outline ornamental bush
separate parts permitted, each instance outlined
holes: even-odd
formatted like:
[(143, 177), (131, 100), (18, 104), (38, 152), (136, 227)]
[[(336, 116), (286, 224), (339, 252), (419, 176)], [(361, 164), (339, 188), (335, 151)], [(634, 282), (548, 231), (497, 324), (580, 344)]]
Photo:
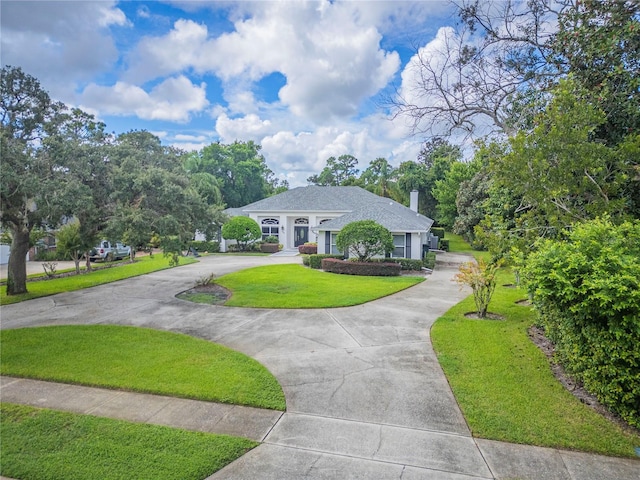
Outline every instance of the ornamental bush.
[(389, 230), (372, 220), (362, 220), (349, 223), (343, 228), (337, 236), (336, 241), (337, 248), (342, 251), (346, 252), (357, 257), (358, 261), (365, 262), (378, 255), (384, 255), (394, 249), (393, 237)]
[(229, 240), (236, 240), (238, 246), (240, 251), (245, 251), (249, 250), (249, 246), (262, 237), (261, 229), (257, 222), (249, 217), (241, 216), (232, 217), (232, 218), (222, 226), (222, 238)]
[(322, 269), (328, 272), (340, 274), (371, 276), (400, 276), (401, 266), (399, 263), (387, 262), (363, 262), (343, 260), (331, 258), (326, 258), (322, 260)]
[(322, 260), (326, 258), (344, 259), (343, 255), (339, 254), (313, 254), (309, 256), (309, 266), (314, 269), (322, 269)]
[(640, 221), (614, 225), (607, 218), (590, 221), (576, 226), (565, 240), (549, 240), (541, 243), (535, 253), (529, 256), (522, 270), (522, 277), (536, 308), (547, 335), (555, 343), (557, 354), (567, 370), (583, 383), (586, 389), (598, 397), (600, 402), (619, 414), (632, 426), (640, 427), (640, 317)]

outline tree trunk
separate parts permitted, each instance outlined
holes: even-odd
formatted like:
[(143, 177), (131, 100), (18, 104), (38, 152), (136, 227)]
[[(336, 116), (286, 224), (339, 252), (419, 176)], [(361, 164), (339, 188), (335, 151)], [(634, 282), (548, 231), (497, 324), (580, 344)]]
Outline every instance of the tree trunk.
[(26, 270), (26, 256), (29, 250), (29, 229), (25, 227), (11, 230), (12, 238), (11, 248), (8, 265), (7, 295), (15, 295), (27, 293), (26, 281), (27, 277)]

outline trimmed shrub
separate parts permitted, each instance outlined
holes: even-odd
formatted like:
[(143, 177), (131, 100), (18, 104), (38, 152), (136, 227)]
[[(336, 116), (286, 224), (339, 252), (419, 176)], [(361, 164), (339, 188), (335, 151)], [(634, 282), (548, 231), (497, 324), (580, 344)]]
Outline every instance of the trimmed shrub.
[(328, 272), (340, 274), (371, 276), (400, 276), (401, 266), (399, 263), (385, 262), (363, 262), (342, 260), (331, 258), (326, 258), (322, 260), (322, 269)]
[(299, 253), (304, 254), (309, 254), (309, 255), (318, 253), (317, 252), (317, 244), (313, 243), (306, 243), (303, 245), (298, 246)]
[(396, 263), (401, 266), (401, 270), (408, 271), (414, 271), (421, 270), (424, 265), (421, 260), (402, 258), (378, 258), (370, 260), (373, 262), (382, 263)]
[(205, 252), (212, 253), (220, 251), (220, 247), (219, 242), (211, 241), (192, 241), (189, 245), (193, 248), (198, 252)]
[(436, 253), (434, 252), (427, 252), (424, 257), (423, 262), (424, 267), (429, 269), (432, 270), (435, 268), (436, 260)]
[(640, 222), (627, 222), (621, 225), (614, 225), (607, 219), (598, 219), (575, 226), (565, 240), (548, 240), (539, 244), (537, 250), (526, 259), (521, 274), (547, 335), (555, 344), (558, 357), (569, 373), (573, 375), (606, 406), (617, 413), (631, 425), (640, 429), (640, 320)]
[(393, 237), (388, 229), (372, 220), (361, 220), (348, 223), (338, 234), (336, 240), (336, 245), (338, 249), (349, 254), (357, 257), (359, 261), (365, 262), (378, 255), (383, 255), (394, 250)]
[(447, 239), (440, 239), (439, 242), (439, 248), (440, 250), (449, 251), (449, 240)]
[(445, 238), (445, 229), (440, 227), (432, 227), (430, 230), (433, 235), (438, 236), (439, 239), (441, 240)]
[(236, 240), (238, 246), (240, 251), (251, 251), (255, 242), (261, 238), (262, 234), (261, 228), (256, 221), (248, 217), (241, 216), (232, 217), (232, 218), (222, 226), (222, 237), (227, 240)]
[(302, 257), (303, 265), (309, 267), (310, 265), (310, 255), (302, 255)]
[(322, 269), (322, 263), (321, 265), (322, 260), (326, 258), (342, 259), (345, 257), (340, 254), (313, 254), (309, 256), (309, 267), (316, 269)]
[(263, 241), (264, 243), (273, 244), (279, 244), (279, 238), (275, 236), (271, 235), (269, 236), (267, 236)]

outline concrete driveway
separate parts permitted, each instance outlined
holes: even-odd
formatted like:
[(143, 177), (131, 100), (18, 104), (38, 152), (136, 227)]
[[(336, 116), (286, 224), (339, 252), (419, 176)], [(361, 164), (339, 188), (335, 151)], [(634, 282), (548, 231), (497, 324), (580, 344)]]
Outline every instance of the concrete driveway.
[(457, 263), (467, 259), (450, 254), (441, 257), (438, 269), (421, 284), (394, 295), (360, 306), (334, 309), (296, 310), (245, 309), (193, 304), (176, 299), (175, 294), (191, 287), (198, 278), (213, 273), (220, 275), (242, 268), (267, 264), (300, 262), (299, 257), (203, 257), (195, 264), (89, 289), (2, 307), (2, 328), (65, 324), (110, 324), (133, 325), (179, 332), (221, 343), (258, 359), (278, 378), (285, 392), (287, 409), (260, 446), (209, 478), (213, 479), (364, 478), (443, 479), (451, 480), (499, 478), (603, 478), (640, 479), (640, 462), (473, 439), (431, 347), (428, 331), (435, 320), (470, 292), (461, 290), (452, 280)]

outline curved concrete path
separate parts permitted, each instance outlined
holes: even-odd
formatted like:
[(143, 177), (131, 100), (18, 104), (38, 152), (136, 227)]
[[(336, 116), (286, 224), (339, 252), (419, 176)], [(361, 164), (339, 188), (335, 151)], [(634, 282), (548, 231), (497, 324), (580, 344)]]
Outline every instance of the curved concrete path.
[[(213, 479), (364, 478), (442, 479), (451, 480), (503, 478), (600, 479), (640, 480), (640, 462), (633, 459), (617, 459), (580, 453), (473, 439), (431, 347), (428, 330), (437, 317), (468, 294), (451, 281), (461, 257), (440, 255), (439, 266), (426, 282), (399, 293), (361, 306), (334, 309), (298, 310), (237, 309), (193, 304), (176, 299), (173, 295), (192, 286), (197, 279), (212, 272), (218, 275), (255, 265), (300, 262), (296, 257), (203, 257), (199, 263), (94, 288), (2, 307), (2, 328), (43, 325), (104, 323), (141, 326), (180, 332), (221, 343), (258, 359), (279, 379), (287, 398), (287, 413), (269, 412), (266, 419), (254, 410), (151, 396), (91, 390), (85, 393), (95, 400), (89, 413), (116, 417), (116, 412), (129, 412), (136, 420), (239, 435), (262, 440), (263, 444), (209, 478)], [(10, 401), (21, 389), (32, 403), (43, 404), (42, 391), (59, 388), (70, 393), (81, 387), (34, 385), (31, 381), (3, 378), (3, 400)], [(99, 395), (116, 395), (106, 399)]]

